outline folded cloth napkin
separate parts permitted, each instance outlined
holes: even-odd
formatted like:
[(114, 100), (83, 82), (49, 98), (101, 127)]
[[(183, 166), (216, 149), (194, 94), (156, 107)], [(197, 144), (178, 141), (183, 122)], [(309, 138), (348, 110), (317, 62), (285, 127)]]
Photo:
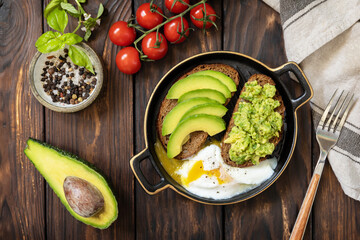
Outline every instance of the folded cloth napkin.
[(355, 101), (336, 145), (329, 153), (328, 158), (332, 168), (345, 193), (360, 202), (360, 103), (359, 99), (360, 91), (360, 0), (354, 0), (339, 1), (335, 0), (263, 0), (270, 6), (280, 12), (287, 56), (289, 60), (299, 63), (312, 85), (314, 92), (314, 96), (311, 102), (313, 113), (314, 127), (318, 124), (320, 118), (335, 89), (348, 90), (355, 94)]

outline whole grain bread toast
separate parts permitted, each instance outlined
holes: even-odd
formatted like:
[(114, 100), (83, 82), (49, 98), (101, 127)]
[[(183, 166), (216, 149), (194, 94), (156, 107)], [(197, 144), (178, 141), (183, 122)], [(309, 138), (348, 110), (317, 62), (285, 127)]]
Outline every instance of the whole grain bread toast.
[[(198, 131), (190, 134), (190, 138), (182, 147), (182, 152), (174, 158), (178, 159), (184, 159), (188, 158), (199, 151), (207, 140), (208, 134), (202, 131)], [(221, 72), (232, 78), (237, 87), (240, 80), (237, 70), (228, 65), (224, 64), (204, 64), (196, 67), (179, 78), (177, 81), (186, 77), (193, 73), (206, 70), (212, 70)], [(177, 99), (166, 99), (166, 95), (160, 107), (156, 125), (158, 136), (164, 148), (166, 149), (169, 138), (170, 135), (162, 136), (162, 127), (165, 116), (177, 105)], [(230, 100), (229, 98), (225, 104), (226, 105)]]
[[(246, 167), (251, 166), (254, 164), (251, 162), (247, 162), (243, 164), (238, 164), (230, 159), (229, 151), (231, 146), (232, 145), (228, 143), (224, 143), (224, 140), (228, 138), (231, 130), (234, 126), (234, 121), (233, 116), (230, 121), (222, 141), (221, 150), (221, 154), (224, 161), (227, 164), (234, 167)], [(248, 82), (255, 81), (257, 81), (259, 85), (263, 86), (268, 83), (275, 86), (275, 82), (268, 76), (261, 74), (254, 74), (249, 78)], [(285, 108), (282, 98), (278, 91), (276, 91), (276, 93), (274, 97), (274, 99), (279, 101), (281, 105), (274, 110), (279, 113), (281, 115), (283, 120), (284, 120)], [(282, 137), (282, 135), (283, 129), (279, 132), (279, 137), (274, 137), (269, 140), (272, 143), (276, 146), (280, 141)], [(245, 101), (245, 100), (239, 97), (239, 98), (234, 109), (233, 114), (238, 111), (239, 104), (240, 102)], [(260, 157), (260, 161), (266, 160), (268, 156), (261, 158)], [(243, 91), (245, 91), (245, 85), (244, 88), (240, 91), (240, 96)]]

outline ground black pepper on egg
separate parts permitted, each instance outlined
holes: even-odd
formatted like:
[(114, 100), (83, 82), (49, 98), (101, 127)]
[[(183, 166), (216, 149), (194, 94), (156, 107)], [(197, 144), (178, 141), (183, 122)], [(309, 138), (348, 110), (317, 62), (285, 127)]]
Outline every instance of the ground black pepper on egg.
[[(44, 63), (43, 73), (42, 71), (40, 81), (43, 82), (43, 88), (45, 93), (50, 96), (53, 102), (59, 102), (67, 104), (76, 104), (80, 103), (88, 98), (95, 87), (97, 82), (96, 77), (97, 73), (93, 74), (84, 68), (71, 63), (68, 57), (68, 49), (64, 49), (64, 55), (59, 55), (59, 57), (52, 56), (48, 56), (46, 61)], [(72, 79), (78, 77), (79, 81), (76, 85)], [(76, 73), (77, 68), (80, 70)], [(62, 82), (60, 81), (65, 80)]]

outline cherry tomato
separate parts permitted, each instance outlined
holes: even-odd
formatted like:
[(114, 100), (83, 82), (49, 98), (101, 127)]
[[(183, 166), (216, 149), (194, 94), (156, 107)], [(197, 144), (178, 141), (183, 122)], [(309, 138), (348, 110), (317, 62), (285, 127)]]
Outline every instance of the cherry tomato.
[(136, 37), (136, 32), (134, 28), (128, 27), (127, 22), (123, 21), (118, 21), (113, 24), (110, 28), (109, 33), (109, 37), (112, 42), (117, 45), (122, 46), (128, 46), (133, 43)]
[(116, 64), (120, 71), (126, 74), (133, 74), (139, 71), (141, 67), (141, 64), (138, 51), (133, 47), (125, 47), (119, 51), (116, 57)]
[[(166, 38), (169, 42), (177, 44), (183, 42), (186, 38), (185, 36), (188, 36), (189, 36), (189, 25), (186, 19), (185, 18), (179, 17), (165, 24), (164, 29), (164, 33)], [(183, 24), (181, 24), (181, 18), (182, 18)], [(178, 33), (185, 33), (185, 35), (181, 34)], [(182, 28), (183, 25), (183, 30)]]
[[(177, 0), (165, 0), (165, 5), (168, 10), (173, 13), (178, 14), (186, 10), (188, 7), (187, 5), (182, 3)], [(188, 4), (189, 4), (190, 0), (181, 0), (184, 2)], [(175, 1), (175, 5), (174, 3)]]
[[(154, 32), (150, 32), (147, 36), (146, 35), (142, 41), (142, 50), (145, 55), (150, 59), (154, 60), (158, 60), (164, 57), (166, 54), (168, 50), (168, 45), (166, 40), (163, 34)], [(157, 41), (156, 36), (158, 36), (158, 44)]]
[[(199, 28), (204, 28), (204, 24), (206, 29), (210, 28), (210, 27), (215, 24), (212, 23), (207, 21), (205, 26), (204, 21), (195, 19), (203, 19), (205, 18), (214, 22), (215, 22), (216, 18), (216, 13), (214, 9), (207, 3), (205, 3), (197, 6), (190, 11), (190, 18), (194, 25)], [(204, 13), (206, 8), (206, 15), (204, 18)]]
[[(136, 12), (136, 19), (140, 26), (146, 29), (151, 29), (162, 23), (163, 19), (163, 16), (156, 12), (151, 12), (150, 5), (150, 3), (145, 3), (141, 5), (140, 5)], [(157, 11), (163, 14), (162, 10), (156, 5), (154, 3), (152, 6), (157, 9)]]

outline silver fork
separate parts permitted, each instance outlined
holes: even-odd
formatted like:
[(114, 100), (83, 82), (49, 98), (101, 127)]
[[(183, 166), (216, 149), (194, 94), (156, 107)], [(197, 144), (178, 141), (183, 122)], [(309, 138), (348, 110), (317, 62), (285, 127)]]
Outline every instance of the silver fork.
[(335, 145), (340, 135), (341, 130), (344, 124), (351, 107), (354, 94), (347, 93), (345, 97), (342, 97), (344, 92), (343, 90), (335, 105), (330, 115), (330, 108), (332, 107), (337, 91), (336, 89), (321, 118), (316, 130), (316, 138), (320, 147), (320, 155), (312, 177), (304, 199), (299, 212), (289, 240), (302, 239), (305, 231), (308, 220), (314, 200), (323, 170), (326, 158), (330, 149)]

